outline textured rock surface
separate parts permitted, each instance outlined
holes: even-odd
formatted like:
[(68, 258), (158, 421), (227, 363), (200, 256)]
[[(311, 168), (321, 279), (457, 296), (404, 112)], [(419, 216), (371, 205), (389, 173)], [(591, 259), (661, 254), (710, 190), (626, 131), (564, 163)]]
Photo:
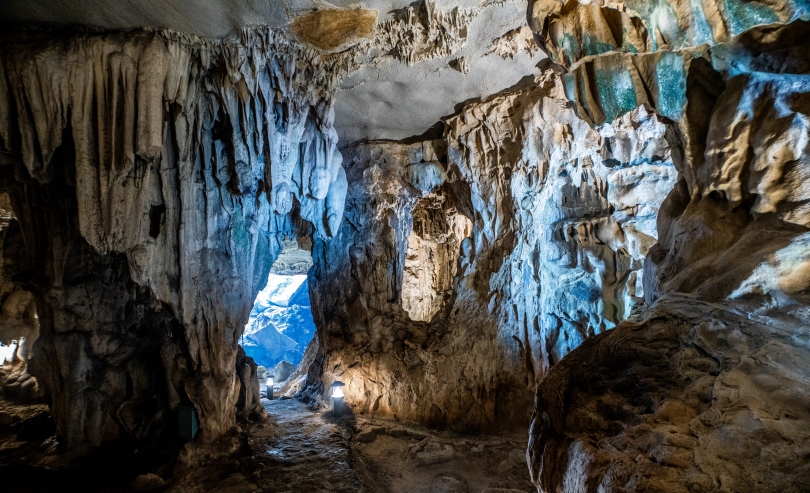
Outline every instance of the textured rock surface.
[(336, 0), (329, 2), (310, 0), (169, 1), (111, 5), (93, 0), (69, 3), (47, 1), (34, 3), (10, 0), (0, 5), (0, 17), (8, 22), (68, 26), (77, 24), (117, 29), (128, 29), (146, 26), (172, 29), (205, 37), (219, 38), (236, 33), (247, 27), (259, 25), (278, 29), (322, 51), (327, 59), (335, 55), (353, 74), (343, 82), (336, 101), (337, 130), (344, 145), (359, 139), (400, 139), (423, 133), (442, 117), (455, 113), (454, 105), (470, 99), (483, 97), (513, 86), (525, 76), (536, 75), (535, 65), (545, 57), (537, 48), (526, 26), (527, 0), (486, 1), (472, 0)]
[[(530, 471), (539, 491), (801, 491), (810, 477), (807, 465), (807, 334), (809, 330), (810, 254), (807, 225), (808, 149), (806, 22), (756, 29), (722, 46), (682, 53), (644, 55), (608, 54), (589, 59), (571, 70), (589, 73), (592, 91), (567, 91), (593, 122), (628, 109), (622, 106), (606, 112), (605, 98), (582, 97), (623, 87), (592, 76), (598, 67), (616, 67), (612, 81), (636, 73), (649, 82), (668, 56), (677, 78), (677, 105), (661, 104), (663, 91), (648, 91), (656, 110), (676, 120), (682, 158), (675, 161), (681, 179), (661, 206), (657, 220), (658, 240), (645, 259), (644, 284), (645, 300), (656, 305), (642, 317), (584, 343), (550, 371), (538, 387), (529, 448)], [(788, 3), (775, 9), (789, 13), (795, 6)], [(623, 67), (616, 60), (633, 63)]]
[(271, 369), (283, 360), (295, 365), (299, 363), (307, 346), (314, 336), (316, 330), (310, 307), (308, 282), (305, 275), (282, 276), (271, 274), (266, 287), (259, 293), (251, 313), (241, 342), (247, 353), (259, 364)]
[(555, 366), (537, 390), (537, 417), (533, 425), (530, 452), (533, 477), (541, 491), (775, 491), (801, 491), (810, 476), (810, 446), (807, 365), (808, 352), (807, 297), (801, 298), (805, 308), (775, 306), (756, 316), (689, 297), (664, 296), (640, 321), (626, 322), (602, 336), (589, 340)]
[(59, 433), (68, 447), (78, 449), (123, 435), (141, 439), (170, 423), (172, 411), (180, 402), (192, 402), (200, 416), (204, 440), (214, 439), (234, 426), (237, 407), (245, 414), (260, 410), (255, 365), (237, 355), (237, 343), (255, 296), (265, 282), (284, 235), (294, 235), (299, 226), (315, 236), (330, 236), (340, 220), (346, 186), (331, 118), (331, 77), (323, 76), (326, 65), (312, 65), (313, 51), (298, 47), (263, 29), (221, 42), (209, 42), (172, 33), (141, 32), (104, 35), (76, 35), (57, 45), (37, 38), (3, 45), (0, 55), (5, 76), (0, 84), (0, 136), (6, 154), (18, 160), (3, 171), (16, 177), (8, 183), (14, 211), (20, 220), (27, 258), (20, 267), (37, 300), (42, 335), (35, 349), (39, 362), (33, 371), (49, 393)]
[[(529, 453), (531, 477), (541, 491), (799, 491), (807, 482), (807, 293), (810, 288), (808, 160), (808, 7), (806, 1), (602, 2), (598, 1), (371, 2), (294, 17), (308, 2), (284, 3), (273, 19), (306, 47), (264, 28), (216, 41), (159, 31), (51, 38), (32, 31), (0, 46), (0, 186), (9, 192), (20, 226), (14, 284), (31, 292), (43, 332), (29, 365), (48, 394), (63, 443), (76, 450), (122, 436), (144, 441), (172, 422), (172, 410), (189, 400), (201, 415), (204, 442), (233, 428), (235, 415), (259, 411), (258, 367), (236, 344), (252, 303), (285, 239), (311, 244), (314, 264), (309, 281), (318, 333), (282, 392), (319, 396), (336, 378), (346, 382), (346, 401), (355, 411), (468, 430), (524, 423), (538, 382)], [(202, 15), (198, 32), (242, 27), (250, 3), (219, 20)], [(457, 457), (455, 448), (419, 451), (427, 468)], [(418, 139), (356, 142), (338, 153), (337, 139), (406, 138), (453, 114)], [(435, 488), (463, 488), (456, 478), (440, 476)], [(14, 1), (3, 7), (16, 14), (27, 11)], [(536, 65), (544, 58), (537, 41), (556, 64)]]
[(349, 185), (345, 222), (334, 241), (314, 243), (312, 284), (313, 308), (324, 356), (324, 385), (337, 378), (345, 382), (346, 402), (361, 412), (372, 412), (439, 425), (478, 428), (526, 422), (530, 389), (549, 367), (586, 338), (616, 325), (641, 297), (641, 271), (645, 252), (655, 241), (655, 221), (658, 205), (677, 180), (671, 154), (672, 129), (642, 108), (596, 131), (565, 106), (560, 82), (552, 73), (525, 88), (466, 105), (459, 115), (448, 120), (444, 139), (408, 144), (373, 142), (344, 149)]
[(660, 51), (674, 51), (706, 44), (712, 45), (729, 41), (734, 37), (757, 26), (773, 24), (785, 24), (798, 19), (806, 19), (810, 11), (808, 4), (800, 0), (774, 1), (741, 1), (737, 0), (697, 2), (650, 2), (646, 0), (632, 0), (621, 2), (589, 2), (574, 0), (532, 0), (529, 13), (530, 22), (535, 31), (540, 34), (551, 58), (556, 62), (570, 67), (585, 58), (615, 51), (629, 53), (650, 53)]
[(527, 4), (525, 0), (491, 1), (458, 0), (444, 1), (422, 0), (390, 12), (381, 10), (372, 40), (359, 46), (354, 62), (357, 66), (343, 81), (336, 97), (336, 125), (342, 142), (348, 144), (361, 139), (402, 139), (423, 133), (443, 117), (454, 114), (459, 103), (493, 94), (513, 86), (524, 77), (538, 75), (536, 65), (546, 57), (538, 48), (530, 32), (525, 31)]

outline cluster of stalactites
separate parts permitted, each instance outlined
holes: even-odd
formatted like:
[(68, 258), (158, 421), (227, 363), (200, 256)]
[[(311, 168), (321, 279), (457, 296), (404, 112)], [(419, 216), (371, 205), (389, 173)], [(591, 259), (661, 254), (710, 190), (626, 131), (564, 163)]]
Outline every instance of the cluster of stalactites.
[[(103, 203), (112, 186), (137, 176), (142, 163), (160, 163), (170, 148), (176, 165), (196, 159), (214, 125), (223, 123), (232, 133), (235, 190), (244, 191), (255, 186), (255, 170), (265, 177), (264, 191), (277, 214), (289, 213), (294, 195), (302, 203), (302, 212), (323, 236), (334, 234), (341, 215), (346, 186), (333, 121), (332, 98), (335, 78), (313, 50), (294, 44), (269, 29), (245, 30), (241, 36), (215, 42), (172, 32), (146, 32), (99, 35), (78, 35), (64, 43), (18, 43), (0, 48), (0, 60), (5, 76), (0, 78), (0, 141), (5, 151), (19, 154), (30, 175), (44, 183), (53, 177), (52, 158), (68, 128), (75, 144), (77, 185), (96, 188), (98, 203)], [(133, 246), (107, 241), (116, 235), (83, 231), (99, 251), (124, 250)], [(99, 183), (81, 183), (87, 167), (99, 169)], [(103, 215), (104, 207), (83, 208), (90, 216)], [(166, 126), (171, 121), (176, 143), (168, 142)], [(91, 216), (81, 224), (111, 223)]]

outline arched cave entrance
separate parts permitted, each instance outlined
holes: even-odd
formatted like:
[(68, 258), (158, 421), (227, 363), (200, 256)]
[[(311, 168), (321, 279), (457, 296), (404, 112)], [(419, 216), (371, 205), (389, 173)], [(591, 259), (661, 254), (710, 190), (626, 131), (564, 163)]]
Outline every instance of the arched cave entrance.
[[(246, 353), (257, 363), (262, 395), (266, 394), (266, 377), (272, 374), (276, 388), (289, 395), (300, 389), (303, 382), (300, 377), (306, 374), (305, 352), (317, 333), (312, 314), (309, 292), (308, 273), (313, 264), (311, 253), (311, 241), (307, 236), (296, 239), (283, 239), (282, 251), (271, 267), (266, 286), (258, 293), (240, 342)], [(302, 369), (296, 371), (303, 362)]]

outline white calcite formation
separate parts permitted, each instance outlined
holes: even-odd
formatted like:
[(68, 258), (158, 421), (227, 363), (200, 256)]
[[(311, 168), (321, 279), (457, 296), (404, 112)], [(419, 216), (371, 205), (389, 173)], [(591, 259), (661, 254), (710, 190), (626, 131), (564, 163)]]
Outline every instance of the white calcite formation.
[(605, 2), (601, 1), (399, 2), (359, 2), (358, 9), (322, 10), (279, 22), (285, 33), (258, 27), (218, 41), (158, 30), (62, 35), (30, 31), (4, 37), (0, 51), (0, 181), (17, 219), (4, 230), (0, 292), (4, 319), (27, 324), (37, 315), (41, 334), (26, 365), (49, 399), (61, 443), (77, 451), (121, 437), (143, 442), (169, 429), (179, 404), (192, 404), (200, 416), (203, 443), (234, 429), (237, 417), (261, 412), (256, 365), (238, 345), (248, 313), (285, 241), (295, 239), (313, 253), (308, 282), (317, 334), (280, 393), (329, 398), (333, 381), (344, 381), (345, 401), (353, 411), (471, 431), (532, 423), (527, 457), (531, 479), (540, 491), (801, 491), (809, 481), (808, 355), (810, 271), (810, 44), (807, 1)]
[(31, 366), (50, 397), (58, 432), (68, 448), (79, 449), (125, 435), (140, 440), (167, 427), (174, 409), (184, 401), (193, 405), (199, 415), (204, 440), (214, 439), (235, 426), (236, 412), (260, 412), (255, 364), (237, 353), (237, 343), (257, 292), (262, 288), (285, 235), (310, 234), (323, 239), (333, 235), (342, 217), (346, 182), (332, 119), (333, 70), (311, 50), (294, 44), (268, 30), (252, 30), (225, 41), (212, 42), (169, 32), (137, 32), (103, 35), (76, 35), (55, 43), (33, 35), (0, 48), (0, 140), (8, 162), (4, 170), (17, 178), (6, 183), (27, 250), (23, 270), (40, 312), (41, 334)]
[(644, 256), (656, 240), (655, 221), (660, 203), (677, 181), (670, 148), (677, 139), (671, 128), (643, 107), (595, 130), (566, 106), (559, 79), (550, 73), (528, 87), (469, 104), (448, 121), (444, 138), (411, 144), (372, 142), (344, 149), (349, 185), (345, 224), (331, 242), (316, 241), (313, 253), (316, 268), (312, 277), (313, 311), (320, 329), (325, 385), (336, 379), (345, 382), (346, 402), (358, 410), (458, 428), (481, 428), (527, 422), (532, 387), (552, 365), (588, 337), (616, 326), (643, 297), (641, 282)]

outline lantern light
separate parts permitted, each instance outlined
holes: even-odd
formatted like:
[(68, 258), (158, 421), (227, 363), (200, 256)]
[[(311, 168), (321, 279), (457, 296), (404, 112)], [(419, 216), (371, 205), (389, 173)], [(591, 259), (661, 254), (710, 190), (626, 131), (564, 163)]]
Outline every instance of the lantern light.
[(268, 375), (266, 379), (266, 394), (268, 399), (272, 400), (274, 396), (274, 375)]
[(344, 403), (344, 395), (343, 388), (345, 384), (340, 381), (334, 381), (331, 385), (333, 405), (333, 416), (338, 417), (343, 413)]

